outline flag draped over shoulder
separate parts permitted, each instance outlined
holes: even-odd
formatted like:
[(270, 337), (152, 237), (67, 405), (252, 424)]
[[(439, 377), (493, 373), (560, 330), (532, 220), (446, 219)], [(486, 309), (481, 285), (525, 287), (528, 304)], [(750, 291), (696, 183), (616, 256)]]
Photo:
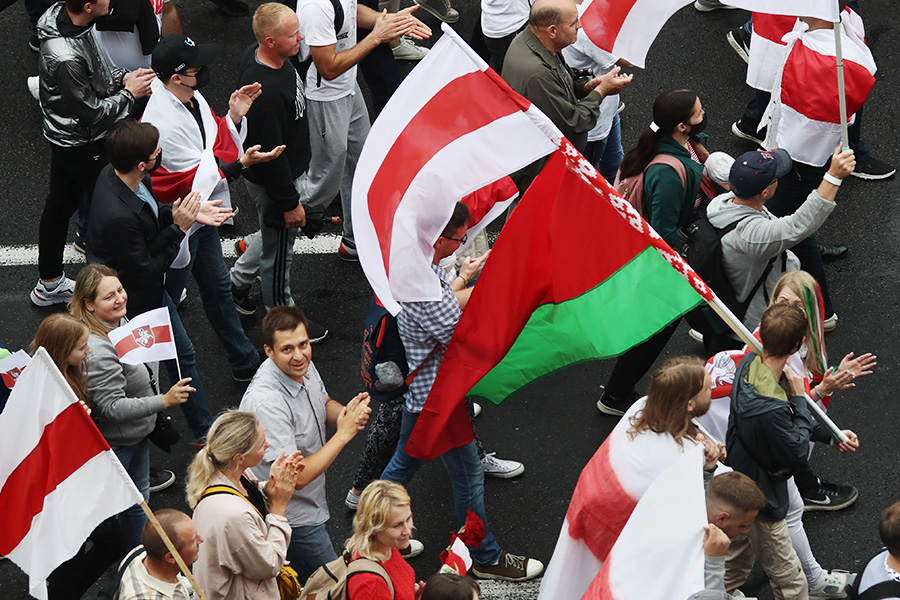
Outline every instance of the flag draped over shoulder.
[(36, 598), (47, 599), (45, 578), (59, 565), (73, 556), (94, 528), (105, 519), (144, 499), (45, 350), (40, 347), (18, 380), (0, 417), (0, 512), (3, 516), (3, 526), (0, 530), (0, 555), (6, 556), (28, 574), (30, 593)]
[[(361, 154), (353, 182), (353, 229), (361, 265), (376, 295), (393, 315), (400, 311), (399, 302), (439, 300), (440, 284), (430, 267), (434, 254), (433, 245), (448, 221), (457, 202), (555, 150), (562, 134), (543, 113), (515, 92), (445, 24), (443, 36), (398, 88), (372, 127)], [(490, 218), (501, 212), (483, 211)], [(492, 195), (495, 201), (503, 195)]]
[(600, 48), (614, 55), (622, 58), (641, 68), (645, 66), (646, 56), (651, 45), (668, 19), (681, 8), (690, 3), (690, 0), (589, 0), (581, 17), (581, 23), (585, 32), (592, 42)]
[[(671, 435), (643, 432), (632, 439), (629, 435), (631, 417), (643, 408), (646, 399), (641, 399), (630, 408), (582, 471), (571, 500), (556, 547), (542, 581), (538, 600), (570, 600), (633, 597), (610, 594), (610, 579), (617, 582), (628, 568), (620, 564), (611, 572), (606, 563), (638, 503), (657, 478), (693, 448), (689, 440), (680, 446)], [(643, 598), (684, 598), (703, 587), (701, 566), (700, 586), (681, 596), (673, 593), (658, 595), (648, 594)], [(702, 459), (693, 454), (701, 493), (700, 509), (705, 511), (702, 496)], [(673, 567), (679, 570), (683, 565), (677, 562), (676, 555), (668, 555)], [(644, 566), (631, 570), (632, 575), (651, 572)], [(657, 542), (657, 532), (649, 537)], [(702, 552), (702, 536), (697, 542)], [(699, 524), (701, 534), (704, 521)]]
[(713, 294), (709, 288), (565, 139), (563, 144), (536, 178), (502, 230), (450, 342), (435, 381), (405, 451), (426, 461), (471, 440), (473, 435), (462, 399), (470, 393), (498, 403), (532, 380), (581, 361), (614, 357), (648, 338)]
[(754, 13), (746, 81), (750, 87), (767, 92), (771, 92), (775, 83), (777, 74), (783, 62), (787, 48), (787, 43), (783, 41), (783, 37), (792, 31), (799, 22), (796, 16), (773, 15), (762, 13)]

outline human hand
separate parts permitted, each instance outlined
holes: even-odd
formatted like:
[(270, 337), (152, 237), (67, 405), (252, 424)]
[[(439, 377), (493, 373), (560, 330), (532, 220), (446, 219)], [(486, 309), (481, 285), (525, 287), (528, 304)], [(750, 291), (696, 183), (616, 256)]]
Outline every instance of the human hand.
[[(386, 9), (379, 15), (375, 22), (371, 35), (376, 43), (380, 44), (401, 36), (411, 33), (415, 28), (414, 18), (409, 15), (411, 7), (397, 13), (388, 13)], [(416, 9), (419, 5), (414, 5)]]
[(90, 414), (91, 416), (92, 410), (88, 404), (84, 401), (83, 400), (79, 400), (79, 402), (89, 416)]
[(193, 191), (183, 198), (179, 198), (173, 204), (172, 213), (173, 217), (173, 221), (185, 234), (196, 221), (200, 208), (200, 193)]
[(415, 589), (414, 594), (415, 600), (420, 600), (424, 591), (426, 585), (424, 581), (420, 580), (419, 582), (415, 584)]
[(842, 151), (839, 146), (832, 156), (831, 163), (827, 172), (834, 177), (839, 179), (843, 179), (850, 175), (855, 169), (856, 161), (854, 152), (850, 149)]
[(255, 164), (267, 162), (273, 160), (282, 154), (286, 147), (285, 145), (276, 146), (273, 150), (266, 152), (260, 151), (261, 147), (260, 145), (255, 145), (246, 150), (246, 151), (240, 159), (242, 166), (247, 167)]
[(848, 437), (848, 441), (835, 444), (835, 447), (843, 454), (850, 454), (856, 451), (859, 446), (858, 438), (856, 434), (850, 430), (841, 430)]
[(849, 370), (829, 369), (817, 387), (819, 396), (829, 396), (838, 391), (854, 386), (853, 380), (855, 379), (853, 372)]
[(337, 420), (337, 431), (335, 435), (341, 435), (348, 441), (354, 437), (358, 432), (364, 429), (372, 409), (369, 406), (370, 399), (368, 393), (364, 392), (354, 397), (341, 411)]
[(261, 84), (256, 82), (242, 87), (232, 93), (229, 100), (229, 115), (233, 122), (237, 125), (248, 112), (253, 102), (261, 94)]
[(463, 278), (466, 282), (471, 282), (472, 279), (480, 273), (490, 252), (490, 250), (476, 259), (468, 257), (464, 260), (462, 265), (459, 270), (459, 276)]
[(714, 469), (719, 461), (725, 459), (725, 448), (722, 444), (707, 438), (701, 433), (697, 433), (695, 437), (695, 444), (704, 446), (704, 469), (708, 471)]
[(585, 91), (591, 91), (596, 89), (604, 98), (611, 95), (615, 95), (619, 93), (627, 87), (633, 79), (633, 75), (620, 74), (621, 67), (615, 66), (609, 73), (596, 77), (585, 84)]
[(704, 539), (704, 552), (706, 556), (715, 557), (725, 556), (730, 545), (730, 539), (724, 532), (713, 523), (710, 523), (703, 528), (706, 532)]
[(124, 88), (128, 90), (136, 99), (146, 97), (151, 94), (150, 84), (155, 77), (155, 74), (152, 69), (140, 68), (136, 70), (126, 73), (122, 80)]
[(305, 210), (302, 204), (298, 202), (298, 204), (296, 208), (290, 211), (284, 213), (285, 226), (288, 228), (293, 228), (304, 227), (306, 224), (306, 217)]
[(783, 372), (788, 380), (789, 385), (792, 396), (804, 396), (806, 392), (805, 380), (794, 373), (790, 368), (786, 366)]
[(191, 383), (192, 378), (188, 377), (180, 380), (174, 385), (169, 390), (163, 397), (164, 407), (168, 408), (175, 405), (183, 404), (188, 400), (189, 394), (196, 391), (197, 389), (187, 384)]
[(266, 484), (266, 490), (269, 502), (270, 512), (284, 516), (286, 508), (295, 488), (297, 478), (305, 466), (301, 452), (297, 451), (286, 457), (283, 451), (274, 462), (270, 470), (269, 479)]
[(222, 200), (217, 200), (213, 201), (201, 201), (199, 210), (195, 220), (201, 224), (213, 226), (217, 227), (222, 225), (225, 221), (234, 215), (233, 209), (229, 207), (221, 207)]
[(850, 352), (842, 360), (838, 368), (842, 371), (849, 371), (853, 374), (855, 378), (866, 375), (871, 374), (873, 368), (877, 365), (876, 361), (877, 357), (871, 353), (866, 353), (854, 358), (854, 353)]
[(398, 12), (397, 15), (401, 15), (408, 16), (412, 19), (413, 27), (406, 35), (414, 39), (420, 40), (429, 38), (432, 34), (432, 29), (417, 18), (411, 15), (411, 13), (419, 9), (421, 5), (415, 4)]

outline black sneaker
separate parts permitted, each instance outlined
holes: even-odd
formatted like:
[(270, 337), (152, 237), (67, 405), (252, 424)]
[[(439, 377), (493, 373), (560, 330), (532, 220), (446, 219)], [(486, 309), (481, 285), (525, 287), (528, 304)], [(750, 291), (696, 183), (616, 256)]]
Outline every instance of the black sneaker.
[(253, 315), (256, 311), (256, 305), (250, 297), (250, 290), (249, 286), (243, 290), (238, 289), (232, 282), (232, 296), (237, 312), (243, 315)]
[(614, 397), (607, 392), (604, 386), (601, 386), (602, 393), (600, 398), (597, 402), (597, 408), (602, 413), (614, 416), (621, 416), (637, 401), (639, 397), (636, 392), (632, 392), (632, 397), (629, 399), (622, 399)]
[(41, 43), (39, 39), (36, 34), (32, 34), (29, 39), (28, 45), (31, 50), (35, 52), (39, 52), (40, 50)]
[(76, 231), (75, 239), (72, 244), (73, 249), (83, 255), (86, 253), (86, 245), (84, 237), (80, 233)]
[(211, 0), (211, 2), (225, 14), (230, 17), (236, 17), (247, 16), (249, 13), (249, 9), (248, 5), (240, 0)]
[(738, 55), (745, 63), (749, 64), (749, 52), (751, 39), (751, 35), (742, 26), (727, 33), (726, 38), (729, 44)]
[(742, 120), (739, 120), (732, 124), (732, 133), (739, 138), (761, 145), (766, 137), (767, 129), (766, 127), (757, 132), (756, 128), (742, 122)]
[(896, 168), (881, 161), (870, 157), (863, 164), (857, 163), (855, 170), (851, 175), (866, 180), (879, 180), (888, 178), (892, 176), (896, 173)]
[(311, 344), (319, 342), (325, 339), (329, 332), (326, 328), (308, 319), (307, 331)]
[(157, 492), (165, 489), (173, 485), (176, 478), (174, 473), (168, 470), (151, 468), (150, 473), (150, 492)]
[(817, 488), (813, 490), (807, 490), (802, 493), (805, 511), (834, 511), (841, 510), (848, 507), (856, 501), (859, 495), (857, 489), (852, 486), (831, 483), (818, 479), (819, 484)]

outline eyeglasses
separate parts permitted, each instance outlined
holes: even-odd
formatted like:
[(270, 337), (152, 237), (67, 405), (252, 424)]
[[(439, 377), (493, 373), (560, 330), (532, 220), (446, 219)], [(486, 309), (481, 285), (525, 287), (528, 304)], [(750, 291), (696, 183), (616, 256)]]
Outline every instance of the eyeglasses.
[(466, 243), (467, 239), (467, 234), (465, 234), (461, 239), (457, 238), (455, 238), (443, 235), (439, 236), (446, 239), (458, 242), (462, 244)]

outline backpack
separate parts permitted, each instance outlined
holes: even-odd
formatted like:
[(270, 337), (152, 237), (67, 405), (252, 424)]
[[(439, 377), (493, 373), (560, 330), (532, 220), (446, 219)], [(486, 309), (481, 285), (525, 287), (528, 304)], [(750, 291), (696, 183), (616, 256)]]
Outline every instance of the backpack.
[(883, 548), (880, 552), (867, 561), (852, 585), (847, 591), (846, 600), (883, 600), (893, 598), (900, 598), (900, 582), (893, 580), (884, 581), (876, 584), (870, 587), (860, 595), (859, 589), (861, 580), (866, 567), (878, 556), (885, 550)]
[[(752, 300), (771, 272), (777, 256), (769, 260), (762, 274), (744, 300), (739, 300), (724, 270), (722, 258), (722, 238), (736, 228), (739, 223), (753, 215), (748, 215), (720, 229), (713, 226), (707, 218), (700, 219), (681, 231), (685, 241), (680, 254), (739, 320), (743, 319)], [(786, 267), (787, 253), (782, 251), (783, 270)]]
[(349, 552), (345, 551), (342, 555), (320, 567), (314, 572), (307, 581), (300, 596), (300, 600), (348, 600), (348, 581), (352, 576), (362, 573), (374, 574), (383, 578), (387, 584), (391, 594), (391, 598), (394, 598), (394, 589), (392, 581), (382, 565), (377, 561), (365, 557), (361, 557), (352, 560)]
[(678, 158), (665, 154), (657, 154), (648, 164), (642, 172), (625, 178), (620, 180), (621, 170), (617, 173), (613, 188), (634, 207), (639, 213), (643, 215), (643, 192), (644, 176), (648, 168), (653, 165), (661, 164), (670, 166), (679, 176), (683, 187), (686, 189), (686, 169), (684, 165)]

